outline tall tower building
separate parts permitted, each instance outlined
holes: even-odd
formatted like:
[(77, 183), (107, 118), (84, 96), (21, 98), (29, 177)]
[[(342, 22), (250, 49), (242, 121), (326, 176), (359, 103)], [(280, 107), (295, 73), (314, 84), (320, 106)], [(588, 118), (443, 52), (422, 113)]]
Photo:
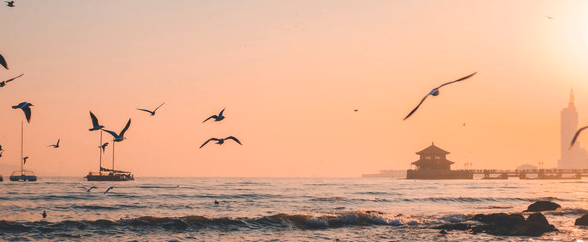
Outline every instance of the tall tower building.
[(570, 148), (569, 146), (574, 135), (578, 127), (578, 114), (574, 102), (573, 88), (570, 95), (570, 100), (567, 108), (562, 109), (560, 116), (561, 148), (561, 156), (558, 162), (558, 169), (588, 169), (588, 153), (585, 149), (581, 148), (579, 141), (575, 142), (574, 146)]

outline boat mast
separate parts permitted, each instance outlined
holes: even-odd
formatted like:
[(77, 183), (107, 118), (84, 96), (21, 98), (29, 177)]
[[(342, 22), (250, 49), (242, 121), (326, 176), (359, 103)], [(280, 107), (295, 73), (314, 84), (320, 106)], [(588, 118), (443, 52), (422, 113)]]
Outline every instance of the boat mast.
[(115, 142), (113, 139), (112, 145), (113, 144), (112, 148), (113, 150), (112, 165), (112, 169), (114, 173), (115, 167), (114, 169), (115, 154), (114, 156), (115, 152)]
[(98, 147), (99, 149), (100, 154), (100, 158), (99, 165), (100, 165), (99, 170), (99, 174), (101, 174), (102, 170), (101, 164), (102, 156), (102, 152), (101, 148), (102, 150), (101, 144), (102, 146), (102, 135), (103, 131), (101, 129), (100, 131), (100, 142)]
[(24, 175), (24, 168), (23, 151), (23, 121), (21, 121), (21, 154), (20, 158), (21, 162), (21, 176)]

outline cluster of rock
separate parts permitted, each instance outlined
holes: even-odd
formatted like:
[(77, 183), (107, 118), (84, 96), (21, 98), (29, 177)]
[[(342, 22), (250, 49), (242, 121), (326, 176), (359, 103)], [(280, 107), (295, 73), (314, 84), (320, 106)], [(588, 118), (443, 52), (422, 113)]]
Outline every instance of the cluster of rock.
[[(549, 201), (539, 201), (530, 205), (524, 212), (533, 212), (525, 219), (522, 213), (518, 213), (508, 214), (504, 213), (482, 214), (478, 214), (468, 219), (470, 220), (477, 221), (481, 223), (465, 223), (445, 224), (434, 228), (441, 229), (441, 233), (447, 233), (447, 231), (455, 230), (470, 231), (473, 233), (486, 233), (494, 235), (519, 236), (540, 236), (547, 232), (558, 231), (554, 226), (549, 223), (541, 211), (550, 211), (558, 209), (561, 207), (560, 205)], [(582, 221), (588, 224), (588, 215), (585, 215), (576, 221), (576, 225), (579, 225), (577, 221), (583, 219)]]

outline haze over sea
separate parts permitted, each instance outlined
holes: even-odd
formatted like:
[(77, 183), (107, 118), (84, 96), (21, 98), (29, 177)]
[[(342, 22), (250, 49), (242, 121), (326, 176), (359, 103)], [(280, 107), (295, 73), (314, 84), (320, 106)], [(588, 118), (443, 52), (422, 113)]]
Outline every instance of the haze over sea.
[[(544, 240), (570, 241), (588, 238), (588, 229), (574, 225), (575, 219), (585, 214), (588, 180), (408, 180), (399, 177), (391, 178), (138, 178), (134, 181), (114, 183), (106, 182), (88, 182), (79, 177), (55, 178), (47, 177), (35, 182), (0, 182), (0, 239), (8, 241), (21, 240), (137, 241), (189, 241), (335, 241), (469, 241), (491, 240), (512, 241)], [(558, 228), (559, 232), (546, 233), (540, 237), (509, 237), (453, 231), (443, 236), (434, 226), (446, 223), (464, 221), (467, 216), (475, 213), (521, 212), (535, 200), (551, 200), (563, 206), (559, 211), (544, 212), (549, 222)], [(81, 187), (97, 186), (88, 193)], [(41, 213), (47, 211), (48, 217), (43, 220)], [(103, 193), (109, 186), (115, 187), (107, 193)]]

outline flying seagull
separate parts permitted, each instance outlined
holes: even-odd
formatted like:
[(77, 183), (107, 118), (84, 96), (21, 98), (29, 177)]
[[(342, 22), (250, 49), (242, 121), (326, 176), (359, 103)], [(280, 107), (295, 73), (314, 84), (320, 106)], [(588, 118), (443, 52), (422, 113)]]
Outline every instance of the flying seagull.
[(4, 1), (6, 2), (8, 7), (15, 7), (14, 2), (15, 1)]
[(59, 148), (60, 139), (59, 138), (56, 144), (52, 144), (47, 147)]
[(106, 132), (110, 134), (114, 137), (113, 141), (115, 142), (119, 142), (124, 140), (124, 134), (127, 130), (129, 127), (131, 123), (131, 119), (129, 119), (126, 125), (120, 133), (118, 134), (112, 131), (108, 130), (103, 130)]
[(161, 106), (165, 104), (166, 103), (163, 103), (160, 105), (152, 111), (145, 109), (141, 109), (137, 108), (137, 110), (143, 111), (147, 112), (151, 114), (151, 116), (154, 116), (156, 112)]
[(579, 129), (578, 129), (573, 138), (570, 144), (569, 148), (570, 150), (576, 141), (579, 135), (584, 129), (588, 128), (588, 126), (585, 126), (583, 127)]
[(0, 65), (1, 65), (6, 69), (8, 70), (9, 69), (6, 61), (2, 55), (0, 53)]
[(217, 141), (216, 144), (222, 145), (227, 139), (231, 139), (235, 141), (239, 144), (242, 145), (240, 141), (236, 138), (232, 136), (228, 136), (230, 137), (222, 138), (211, 138), (201, 145), (200, 148), (201, 148), (205, 145), (210, 141)]
[(24, 113), (28, 123), (30, 123), (31, 113), (30, 105), (31, 106), (33, 106), (33, 104), (26, 102), (22, 102), (17, 105), (11, 107), (14, 109), (22, 109)]
[(0, 87), (4, 87), (7, 83), (13, 81), (13, 80), (18, 78), (24, 75), (24, 73), (20, 75), (4, 81), (0, 82)]
[(97, 188), (96, 186), (93, 186), (89, 188), (83, 187), (79, 187), (82, 188), (85, 190), (87, 191), (85, 192), (91, 192), (92, 189)]
[(553, 17), (549, 16), (550, 15), (545, 15), (546, 18), (552, 20), (553, 20)]
[(92, 122), (93, 127), (88, 130), (90, 131), (99, 130), (105, 127), (101, 125), (100, 126), (97, 119), (95, 115), (90, 111), (90, 114)]
[(112, 187), (107, 188), (107, 190), (102, 194), (105, 194), (109, 192), (110, 190), (114, 188), (115, 187), (110, 186)]
[(448, 82), (441, 85), (433, 89), (424, 97), (422, 99), (418, 105), (402, 120), (405, 120), (411, 116), (420, 106), (425, 100), (429, 95), (435, 96), (439, 95), (439, 89), (444, 86), (450, 84), (457, 82), (462, 81), (476, 74), (478, 72), (475, 72), (467, 76), (461, 78), (454, 81)]
[(0, 153), (0, 157), (2, 157), (2, 153), (5, 151), (1, 150)]
[(26, 162), (29, 157), (27, 156), (28, 157), (24, 157), (23, 160), (23, 164), (26, 164)]
[(213, 115), (203, 121), (203, 123), (212, 118), (215, 120), (213, 121), (220, 121), (224, 119), (226, 117), (222, 115), (224, 114), (223, 113), (225, 109), (223, 109), (218, 115), (217, 117), (217, 115)]
[(0, 144), (0, 151), (2, 151), (2, 146)]
[(106, 142), (100, 146), (98, 147), (101, 148), (103, 153), (104, 153), (105, 149), (108, 144), (108, 142)]

